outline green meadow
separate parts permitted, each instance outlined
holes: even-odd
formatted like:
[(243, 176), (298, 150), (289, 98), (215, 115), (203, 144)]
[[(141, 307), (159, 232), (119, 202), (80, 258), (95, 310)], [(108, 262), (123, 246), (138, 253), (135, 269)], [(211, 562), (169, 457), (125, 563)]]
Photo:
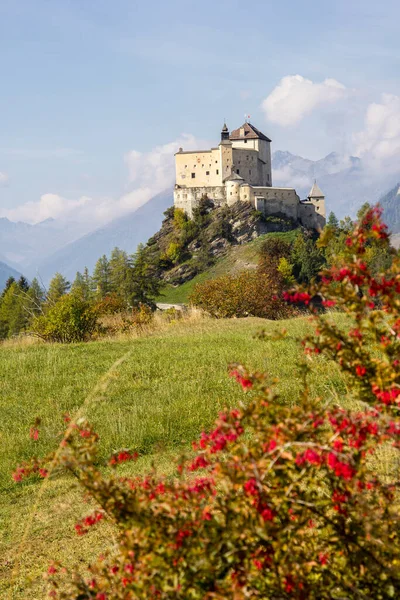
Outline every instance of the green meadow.
[[(295, 403), (302, 380), (296, 366), (300, 353), (298, 341), (310, 327), (306, 318), (275, 322), (251, 318), (239, 320), (191, 319), (173, 322), (163, 328), (135, 338), (118, 338), (76, 345), (17, 344), (0, 346), (0, 598), (40, 600), (46, 596), (43, 574), (52, 560), (60, 560), (67, 566), (77, 565), (83, 568), (106, 546), (111, 547), (115, 538), (111, 525), (104, 524), (83, 537), (75, 536), (74, 523), (91, 510), (72, 477), (65, 475), (38, 482), (14, 483), (11, 476), (16, 465), (34, 455), (41, 456), (57, 447), (63, 430), (63, 414), (86, 416), (100, 435), (100, 458), (105, 460), (117, 448), (137, 449), (140, 457), (137, 463), (123, 466), (120, 471), (126, 475), (145, 471), (154, 463), (162, 472), (172, 471), (174, 458), (204, 429), (210, 426), (219, 410), (245, 399), (244, 391), (228, 376), (228, 364), (239, 361), (251, 369), (265, 371), (278, 380), (283, 401)], [(310, 386), (312, 394), (340, 398), (345, 388), (335, 365), (320, 357), (313, 359)], [(257, 339), (257, 334), (263, 329), (271, 333), (287, 328), (288, 337), (275, 341)], [(39, 440), (35, 442), (29, 438), (29, 429), (37, 416), (41, 419)]]

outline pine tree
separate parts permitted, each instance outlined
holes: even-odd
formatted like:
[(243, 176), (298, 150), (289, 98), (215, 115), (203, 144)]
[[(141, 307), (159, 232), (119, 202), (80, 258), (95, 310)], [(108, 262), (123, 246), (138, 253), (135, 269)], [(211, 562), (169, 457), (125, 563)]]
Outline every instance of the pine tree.
[(17, 334), (25, 328), (28, 322), (28, 314), (24, 306), (24, 302), (25, 296), (21, 291), (17, 283), (14, 281), (9, 287), (1, 300), (0, 309), (0, 340)]
[(21, 276), (18, 281), (18, 287), (19, 287), (21, 291), (26, 292), (29, 290), (29, 284), (26, 278), (22, 275)]
[(4, 296), (13, 283), (16, 281), (14, 277), (13, 276), (9, 276), (5, 284), (4, 288), (2, 292), (1, 297), (5, 297)]
[(110, 273), (110, 266), (109, 261), (105, 254), (100, 258), (99, 258), (95, 266), (92, 278), (95, 295), (97, 299), (102, 299), (109, 294), (111, 290)]
[(327, 222), (327, 226), (334, 230), (337, 230), (339, 227), (339, 222), (335, 214), (331, 211), (328, 218)]
[(26, 308), (31, 317), (40, 314), (43, 304), (45, 300), (45, 294), (43, 289), (39, 283), (38, 279), (34, 278), (32, 281), (28, 291), (26, 295)]
[(161, 287), (161, 282), (153, 265), (148, 262), (144, 246), (140, 244), (135, 255), (133, 255), (133, 267), (131, 272), (130, 291), (130, 301), (133, 306), (137, 306), (141, 303), (155, 308), (155, 298), (159, 295)]
[(110, 287), (111, 291), (117, 294), (123, 300), (128, 303), (130, 298), (131, 290), (131, 285), (130, 284), (131, 280), (132, 262), (125, 251), (123, 251), (116, 247), (112, 250), (110, 261)]
[(85, 272), (83, 274), (78, 271), (76, 275), (75, 279), (71, 287), (71, 293), (83, 300), (88, 301), (91, 299), (92, 292), (91, 291), (91, 283), (88, 271), (85, 266)]
[(68, 292), (71, 286), (64, 276), (59, 273), (56, 273), (50, 282), (47, 294), (47, 301), (49, 304), (53, 304), (57, 302), (60, 298)]

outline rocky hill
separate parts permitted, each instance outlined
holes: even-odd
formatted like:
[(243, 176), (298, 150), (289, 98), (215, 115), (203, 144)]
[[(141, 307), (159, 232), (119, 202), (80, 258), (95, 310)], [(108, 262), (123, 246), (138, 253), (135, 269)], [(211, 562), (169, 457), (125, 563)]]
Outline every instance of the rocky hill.
[(165, 218), (160, 229), (147, 243), (145, 250), (149, 262), (156, 266), (159, 276), (167, 283), (175, 285), (181, 285), (209, 268), (219, 259), (225, 256), (231, 248), (247, 244), (264, 234), (272, 232), (286, 232), (297, 228), (298, 224), (288, 219), (277, 217), (271, 217), (265, 218), (248, 203), (239, 202), (232, 206), (214, 207), (212, 201), (205, 199), (195, 211), (192, 220), (187, 219), (182, 211), (177, 212), (170, 208), (165, 213)]

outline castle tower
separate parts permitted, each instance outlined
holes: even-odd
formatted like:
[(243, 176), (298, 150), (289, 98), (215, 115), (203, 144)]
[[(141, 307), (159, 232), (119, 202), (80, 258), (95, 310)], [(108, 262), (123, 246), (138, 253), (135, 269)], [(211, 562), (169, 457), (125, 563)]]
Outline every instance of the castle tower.
[(227, 126), (225, 122), (221, 132), (221, 141), (229, 140), (229, 131)]
[(314, 205), (317, 213), (318, 214), (325, 218), (326, 217), (325, 200), (325, 196), (317, 184), (316, 179), (309, 193), (308, 198), (309, 202)]

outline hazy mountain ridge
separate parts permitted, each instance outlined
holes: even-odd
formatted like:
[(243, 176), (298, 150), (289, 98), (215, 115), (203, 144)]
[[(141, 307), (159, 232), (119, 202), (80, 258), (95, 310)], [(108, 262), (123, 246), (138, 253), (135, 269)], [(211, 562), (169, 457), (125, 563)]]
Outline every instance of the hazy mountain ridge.
[(4, 258), (5, 262), (25, 271), (30, 271), (32, 266), (68, 243), (81, 237), (85, 229), (77, 223), (65, 223), (50, 218), (36, 224), (31, 224), (19, 221), (15, 223), (4, 217), (0, 219), (0, 255)]
[(5, 285), (6, 282), (9, 277), (14, 277), (16, 280), (20, 278), (21, 274), (21, 273), (11, 267), (7, 264), (1, 261), (0, 262), (0, 292), (4, 289)]
[(65, 246), (47, 258), (38, 263), (36, 270), (32, 275), (37, 274), (46, 285), (57, 270), (70, 280), (74, 280), (77, 270), (82, 271), (85, 266), (92, 270), (98, 258), (104, 254), (109, 255), (113, 248), (117, 246), (129, 253), (134, 253), (140, 243), (145, 243), (160, 227), (164, 217), (163, 212), (173, 204), (173, 197), (172, 190), (167, 190), (157, 195), (135, 211), (117, 219)]
[(378, 199), (400, 179), (400, 168), (398, 173), (389, 175), (385, 173), (371, 174), (360, 158), (352, 156), (344, 156), (334, 152), (321, 159), (314, 161), (287, 152), (279, 151), (272, 154), (273, 180), (273, 186), (295, 187), (301, 199), (306, 198), (313, 182), (317, 178), (318, 185), (326, 195), (327, 213), (333, 211), (340, 219), (347, 215), (354, 217), (359, 207), (365, 202), (376, 203)]
[(390, 191), (380, 198), (379, 202), (383, 209), (383, 219), (388, 226), (391, 232), (395, 234), (400, 234), (400, 183), (397, 183)]

